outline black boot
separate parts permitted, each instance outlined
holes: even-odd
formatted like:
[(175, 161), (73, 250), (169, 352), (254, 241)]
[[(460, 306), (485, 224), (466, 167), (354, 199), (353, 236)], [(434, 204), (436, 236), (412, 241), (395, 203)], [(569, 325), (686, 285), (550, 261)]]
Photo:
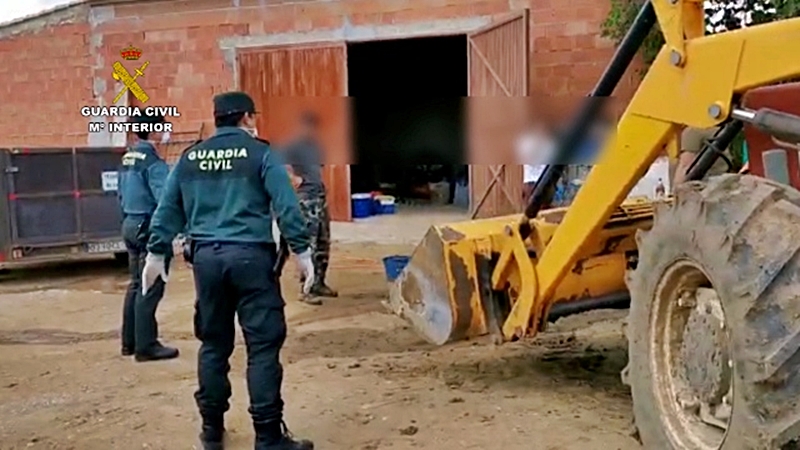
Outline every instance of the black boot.
[(223, 440), (225, 431), (223, 418), (215, 418), (213, 419), (204, 419), (200, 438), (203, 450), (224, 450)]
[(283, 421), (255, 425), (256, 433), (255, 450), (314, 450), (314, 443), (308, 440), (299, 440), (294, 438)]
[(137, 353), (135, 357), (136, 362), (141, 362), (163, 360), (173, 359), (179, 357), (179, 350), (176, 348), (164, 346), (160, 344), (157, 344), (145, 352)]
[(304, 294), (301, 292), (299, 299), (300, 301), (309, 305), (315, 306), (319, 306), (323, 304), (322, 299), (310, 293), (308, 294)]
[(338, 297), (338, 292), (330, 287), (323, 282), (325, 281), (321, 281), (314, 285), (311, 289), (311, 294), (316, 296), (333, 298)]

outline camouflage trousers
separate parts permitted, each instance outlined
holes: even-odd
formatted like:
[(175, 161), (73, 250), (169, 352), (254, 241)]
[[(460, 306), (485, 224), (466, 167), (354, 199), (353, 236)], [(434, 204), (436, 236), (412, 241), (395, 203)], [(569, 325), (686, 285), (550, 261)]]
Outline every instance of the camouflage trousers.
[(331, 241), (330, 222), (330, 217), (325, 196), (317, 196), (309, 197), (299, 196), (300, 209), (305, 219), (311, 240), (311, 249), (315, 272), (315, 279), (317, 284), (324, 284), (329, 262)]

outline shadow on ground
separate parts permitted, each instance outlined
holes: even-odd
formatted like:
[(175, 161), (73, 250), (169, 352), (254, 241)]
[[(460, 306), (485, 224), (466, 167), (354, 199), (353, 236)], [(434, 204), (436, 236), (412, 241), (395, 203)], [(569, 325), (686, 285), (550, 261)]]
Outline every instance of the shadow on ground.
[(20, 293), (37, 291), (50, 288), (68, 288), (73, 285), (97, 279), (124, 279), (128, 275), (126, 263), (122, 263), (112, 259), (97, 259), (84, 261), (67, 261), (59, 263), (32, 265), (21, 268), (0, 270), (0, 290), (5, 293)]
[[(629, 388), (621, 383), (620, 374), (627, 363), (627, 343), (622, 336), (605, 336), (578, 340), (572, 335), (543, 337), (538, 341), (509, 344), (497, 347), (491, 345), (466, 343), (420, 352), (419, 358), (399, 358), (387, 360), (376, 372), (386, 379), (400, 379), (410, 377), (431, 377), (440, 380), (453, 389), (475, 392), (482, 392), (499, 387), (509, 391), (524, 391), (551, 387), (561, 389), (572, 387), (604, 390), (611, 395), (629, 398)], [(395, 336), (395, 343), (402, 344), (401, 340)]]
[(293, 361), (319, 357), (326, 358), (364, 358), (376, 355), (404, 353), (436, 349), (406, 328), (399, 328), (390, 332), (357, 328), (344, 328), (321, 331), (309, 332), (295, 337), (287, 342), (285, 354)]
[(0, 330), (0, 345), (64, 345), (97, 341), (117, 339), (119, 333), (115, 331), (84, 333), (55, 329), (29, 329), (25, 330), (16, 330), (12, 331)]

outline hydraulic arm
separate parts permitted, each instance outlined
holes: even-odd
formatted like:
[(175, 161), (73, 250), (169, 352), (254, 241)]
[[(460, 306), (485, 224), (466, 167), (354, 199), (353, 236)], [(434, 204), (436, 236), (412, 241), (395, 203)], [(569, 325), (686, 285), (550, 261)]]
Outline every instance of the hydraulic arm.
[[(523, 215), (434, 226), (429, 230), (390, 292), (389, 308), (411, 322), (428, 340), (440, 344), (465, 337), (491, 333), (503, 341), (537, 334), (551, 317), (563, 315), (565, 310), (576, 311), (591, 309), (591, 305), (622, 305), (626, 299), (625, 272), (632, 267), (637, 254), (636, 231), (649, 228), (653, 217), (653, 204), (619, 205), (661, 152), (665, 150), (677, 157), (677, 135), (686, 126), (703, 128), (724, 124), (714, 143), (700, 156), (687, 177), (699, 180), (719, 155), (713, 148), (726, 148), (752, 112), (734, 111), (739, 95), (749, 89), (800, 76), (800, 59), (787, 57), (800, 50), (800, 19), (787, 20), (704, 37), (702, 3), (692, 0), (653, 0), (645, 3), (601, 78), (559, 146), (555, 161), (568, 162), (593, 120), (601, 110), (656, 22), (660, 25), (666, 41), (617, 126), (616, 132), (605, 144), (597, 162), (569, 208), (539, 211), (546, 204), (566, 166), (558, 163), (547, 167)], [(772, 113), (769, 126), (785, 123)], [(559, 311), (550, 309), (557, 302)]]
[[(493, 289), (501, 290), (511, 279), (511, 271), (520, 273), (524, 279), (516, 289), (525, 292), (514, 304), (503, 326), (503, 335), (507, 339), (533, 334), (541, 327), (551, 305), (555, 289), (575, 263), (581, 250), (604, 225), (659, 154), (684, 126), (706, 128), (729, 121), (737, 95), (753, 88), (800, 76), (800, 59), (784, 57), (800, 51), (800, 19), (786, 20), (703, 37), (703, 2), (686, 0), (653, 0), (645, 3), (635, 22), (575, 123), (570, 137), (561, 142), (556, 160), (569, 161), (576, 142), (581, 141), (587, 125), (598, 110), (599, 97), (608, 96), (657, 17), (666, 41), (620, 121), (615, 134), (607, 142), (597, 162), (546, 248), (536, 261), (520, 256), (530, 229), (530, 219), (536, 215), (563, 171), (563, 166), (549, 166), (536, 190), (520, 227), (507, 238), (508, 243), (493, 274)], [(734, 120), (720, 135), (719, 146), (727, 146), (742, 126)], [(713, 153), (707, 161), (696, 165), (695, 178), (713, 163)]]

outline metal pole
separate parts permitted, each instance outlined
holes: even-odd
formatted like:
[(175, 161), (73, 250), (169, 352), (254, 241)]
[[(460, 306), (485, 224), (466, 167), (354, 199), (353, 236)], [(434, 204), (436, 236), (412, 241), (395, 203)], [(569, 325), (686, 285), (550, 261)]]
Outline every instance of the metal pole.
[(729, 146), (743, 127), (743, 123), (738, 120), (732, 120), (725, 125), (715, 136), (713, 140), (706, 145), (689, 168), (686, 175), (686, 181), (696, 181), (702, 179), (714, 164), (720, 156)]
[(586, 100), (582, 109), (572, 123), (564, 139), (559, 140), (553, 163), (548, 165), (535, 187), (528, 205), (525, 210), (525, 216), (520, 226), (521, 233), (525, 239), (531, 232), (528, 219), (535, 217), (543, 206), (551, 200), (556, 184), (562, 176), (567, 164), (562, 163), (571, 161), (578, 147), (584, 140), (588, 129), (602, 108), (607, 97), (611, 96), (616, 87), (657, 20), (654, 8), (649, 0), (642, 7), (597, 84)]

